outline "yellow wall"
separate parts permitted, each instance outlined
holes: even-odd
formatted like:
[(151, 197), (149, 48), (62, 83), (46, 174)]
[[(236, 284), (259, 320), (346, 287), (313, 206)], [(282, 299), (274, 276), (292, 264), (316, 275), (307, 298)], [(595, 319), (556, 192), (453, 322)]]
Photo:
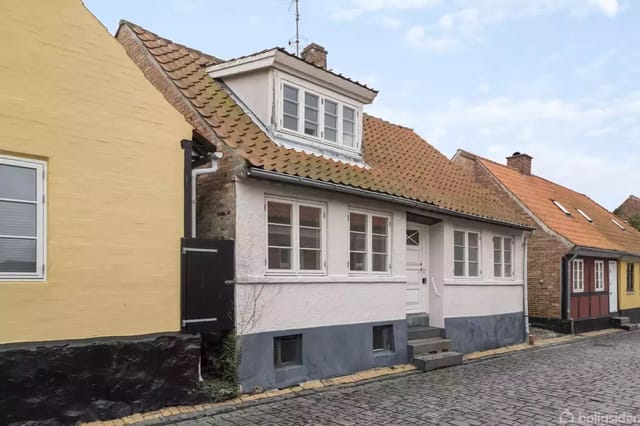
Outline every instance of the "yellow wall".
[[(619, 309), (623, 310), (627, 309), (638, 308), (640, 307), (640, 264), (628, 261), (624, 260), (618, 262), (619, 266), (618, 277), (619, 300), (620, 304)], [(634, 292), (627, 292), (627, 266), (628, 262), (634, 264)]]
[(17, 0), (0, 2), (0, 51), (4, 54), (0, 66), (0, 153), (46, 159), (48, 168), (47, 243), (47, 282), (0, 282), (0, 343), (143, 334), (179, 330), (179, 244), (182, 231), (182, 153), (179, 140), (190, 137), (192, 131), (181, 115), (170, 106), (129, 59), (120, 45), (78, 0)]

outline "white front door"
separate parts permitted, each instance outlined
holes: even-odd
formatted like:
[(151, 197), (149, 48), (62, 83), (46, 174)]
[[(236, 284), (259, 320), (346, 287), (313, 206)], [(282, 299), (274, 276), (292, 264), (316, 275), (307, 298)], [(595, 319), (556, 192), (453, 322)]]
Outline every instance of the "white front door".
[(406, 309), (407, 313), (418, 313), (427, 312), (428, 301), (426, 300), (428, 296), (427, 287), (427, 266), (428, 228), (420, 225), (408, 223), (406, 233), (406, 272), (407, 276), (406, 293)]
[(609, 311), (612, 313), (617, 313), (618, 309), (618, 300), (617, 265), (617, 261), (609, 261)]

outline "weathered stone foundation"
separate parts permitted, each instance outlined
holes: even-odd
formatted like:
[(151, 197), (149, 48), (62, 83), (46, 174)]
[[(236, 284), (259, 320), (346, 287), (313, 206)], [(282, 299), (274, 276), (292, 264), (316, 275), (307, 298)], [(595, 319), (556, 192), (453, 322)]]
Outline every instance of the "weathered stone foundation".
[(79, 341), (0, 345), (0, 424), (70, 424), (82, 421), (106, 420), (172, 405), (198, 403), (200, 397), (196, 389), (201, 346), (199, 335), (174, 334), (98, 339)]

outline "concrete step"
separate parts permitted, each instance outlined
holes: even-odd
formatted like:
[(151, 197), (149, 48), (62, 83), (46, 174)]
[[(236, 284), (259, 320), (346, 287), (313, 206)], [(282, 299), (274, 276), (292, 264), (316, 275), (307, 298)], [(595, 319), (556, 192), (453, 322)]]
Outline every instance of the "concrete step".
[(409, 327), (408, 330), (408, 340), (414, 340), (430, 338), (437, 337), (442, 337), (442, 329), (434, 327)]
[(630, 318), (625, 316), (611, 316), (611, 319), (619, 325), (625, 324), (630, 322)]
[(456, 352), (440, 352), (442, 353), (431, 354), (419, 356), (413, 359), (413, 364), (419, 369), (423, 371), (429, 371), (441, 368), (462, 364), (463, 360), (463, 354)]
[(438, 352), (446, 351), (450, 350), (451, 346), (451, 340), (445, 339), (437, 337), (423, 339), (411, 340), (408, 342), (409, 356), (414, 357), (426, 354)]
[(628, 322), (630, 323), (626, 323), (620, 324), (620, 326), (621, 328), (628, 331), (633, 330), (640, 328), (640, 324), (636, 323), (632, 323)]
[(429, 327), (429, 318), (428, 314), (424, 313), (417, 313), (413, 314), (406, 314), (407, 323), (408, 327)]

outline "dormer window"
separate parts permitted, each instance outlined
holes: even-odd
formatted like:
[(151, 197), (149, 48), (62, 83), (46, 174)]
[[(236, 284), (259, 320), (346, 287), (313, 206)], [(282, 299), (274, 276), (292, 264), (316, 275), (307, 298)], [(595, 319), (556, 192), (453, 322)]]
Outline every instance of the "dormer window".
[(359, 150), (359, 108), (342, 100), (338, 96), (325, 93), (320, 89), (314, 90), (289, 81), (282, 80), (281, 87), (281, 107), (279, 124), (280, 130), (306, 139), (310, 141), (322, 143), (349, 150)]
[(578, 208), (575, 209), (589, 222), (593, 222), (592, 218), (589, 216), (582, 210)]

